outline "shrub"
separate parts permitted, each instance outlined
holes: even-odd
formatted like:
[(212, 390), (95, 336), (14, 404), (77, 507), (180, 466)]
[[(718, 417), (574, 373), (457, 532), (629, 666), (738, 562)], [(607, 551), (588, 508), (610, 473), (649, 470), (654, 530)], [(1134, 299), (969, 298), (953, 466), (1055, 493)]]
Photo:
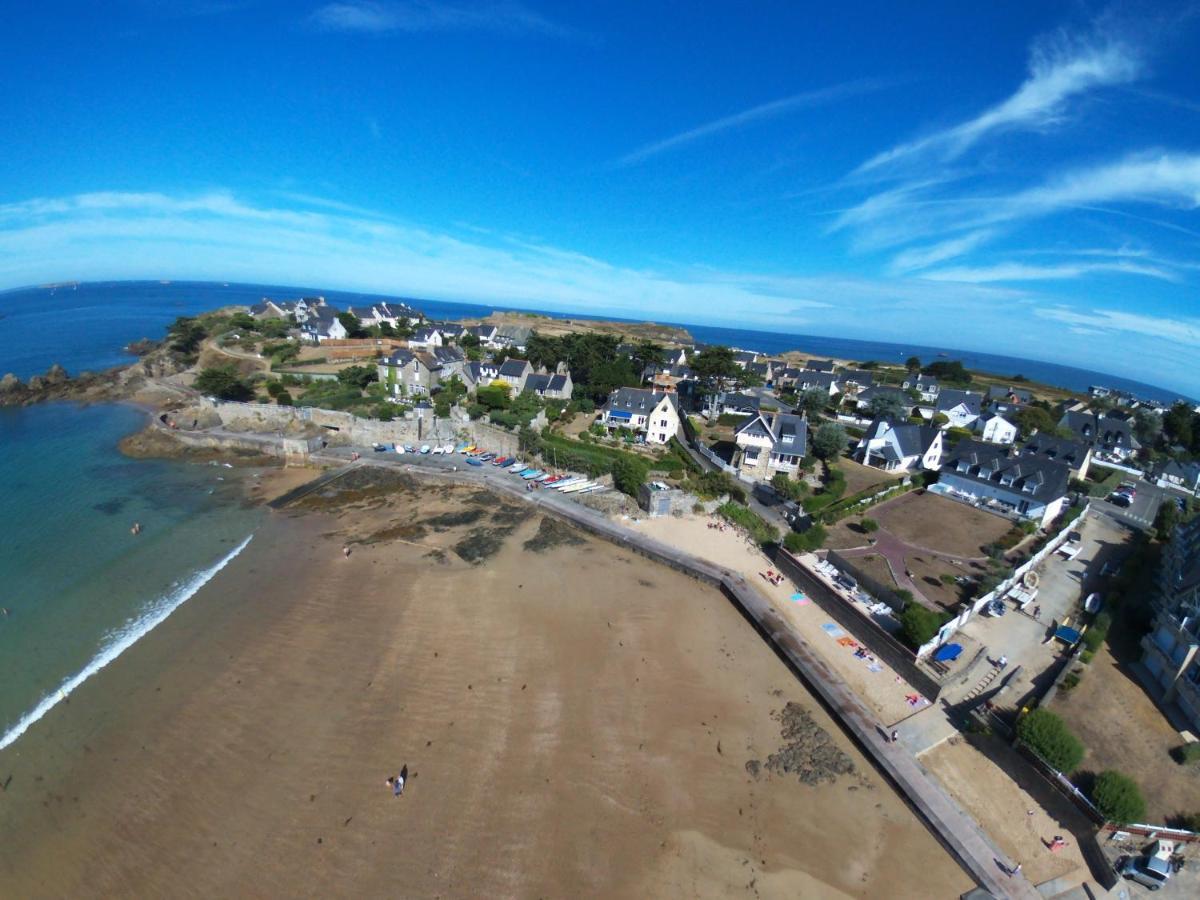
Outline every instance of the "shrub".
[(1091, 793), (1091, 799), (1102, 814), (1110, 821), (1121, 824), (1141, 821), (1145, 815), (1145, 802), (1135, 781), (1122, 773), (1112, 770), (1106, 770), (1096, 777)]
[(1105, 612), (1100, 612), (1083, 636), (1083, 643), (1086, 649), (1094, 654), (1099, 648), (1107, 636), (1111, 623), (1111, 616)]
[(1065, 691), (1070, 691), (1080, 683), (1080, 674), (1073, 672), (1064, 677), (1060, 684), (1060, 688)]
[(278, 381), (269, 381), (266, 385), (266, 389), (269, 396), (275, 398), (285, 391), (284, 385)]
[(820, 548), (824, 543), (827, 537), (826, 529), (821, 524), (814, 524), (804, 532), (789, 532), (784, 539), (784, 547), (790, 552), (796, 554), (814, 551)]
[(1184, 765), (1200, 762), (1200, 742), (1193, 741), (1175, 748), (1172, 752), (1172, 756), (1179, 764)]
[(636, 460), (624, 458), (618, 458), (613, 461), (611, 470), (615, 487), (625, 494), (636, 497), (639, 487), (645, 482), (647, 471), (644, 465), (639, 466)]
[(294, 406), (294, 400), (291, 394), (286, 390), (282, 390), (275, 394), (275, 400), (278, 405), (289, 406)]
[(1038, 708), (1020, 718), (1017, 725), (1017, 735), (1020, 741), (1032, 749), (1050, 765), (1060, 772), (1071, 772), (1081, 763), (1084, 753), (1083, 744), (1067, 727), (1061, 718), (1048, 710)]
[(247, 401), (253, 398), (254, 392), (247, 382), (240, 377), (236, 369), (231, 365), (206, 368), (197, 375), (194, 384), (195, 388), (202, 393), (212, 395), (222, 400)]
[(718, 508), (717, 512), (729, 521), (746, 529), (756, 542), (761, 545), (765, 545), (777, 543), (779, 539), (779, 531), (747, 507), (737, 503), (727, 502)]
[(896, 594), (906, 601), (906, 606), (898, 616), (901, 626), (900, 637), (907, 645), (914, 650), (929, 642), (938, 632), (945, 619), (942, 616), (911, 600), (911, 591), (906, 599), (900, 590)]
[(864, 533), (872, 533), (878, 530), (879, 526), (877, 521), (871, 518), (863, 518), (860, 524)]

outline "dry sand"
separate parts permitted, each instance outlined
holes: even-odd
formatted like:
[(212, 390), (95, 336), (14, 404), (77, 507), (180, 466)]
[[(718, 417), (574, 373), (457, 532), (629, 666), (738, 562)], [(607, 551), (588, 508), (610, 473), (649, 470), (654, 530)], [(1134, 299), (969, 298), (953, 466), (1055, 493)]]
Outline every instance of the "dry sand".
[[(7, 896), (655, 896), (954, 897), (971, 885), (967, 877), (724, 597), (681, 574), (544, 520), (509, 501), (461, 488), (434, 488), (385, 497), (366, 488), (342, 511), (272, 514), (246, 551), (161, 626), (0, 754), (4, 834), (0, 846), (0, 881)], [(858, 770), (814, 787), (777, 774), (748, 775), (746, 761), (764, 760), (783, 744), (776, 713), (790, 700), (803, 705)], [(410, 780), (403, 797), (395, 800), (383, 780), (407, 764)], [(497, 552), (475, 565), (462, 559), (481, 550)]]

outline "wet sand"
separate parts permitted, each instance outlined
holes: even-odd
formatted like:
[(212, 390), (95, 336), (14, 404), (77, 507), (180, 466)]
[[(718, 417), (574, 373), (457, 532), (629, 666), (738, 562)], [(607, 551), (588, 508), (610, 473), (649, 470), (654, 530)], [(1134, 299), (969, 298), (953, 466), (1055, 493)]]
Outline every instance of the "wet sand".
[[(1, 809), (0, 882), (12, 896), (656, 896), (955, 897), (971, 885), (967, 877), (724, 597), (679, 573), (544, 520), (520, 505), (463, 488), (416, 488), (386, 497), (363, 489), (347, 508), (273, 514), (244, 553), (161, 626), (0, 754)], [(747, 773), (746, 762), (766, 759), (784, 744), (776, 717), (790, 700), (805, 707), (857, 770), (811, 786), (791, 775)], [(403, 796), (395, 799), (383, 780), (407, 764), (410, 778)]]

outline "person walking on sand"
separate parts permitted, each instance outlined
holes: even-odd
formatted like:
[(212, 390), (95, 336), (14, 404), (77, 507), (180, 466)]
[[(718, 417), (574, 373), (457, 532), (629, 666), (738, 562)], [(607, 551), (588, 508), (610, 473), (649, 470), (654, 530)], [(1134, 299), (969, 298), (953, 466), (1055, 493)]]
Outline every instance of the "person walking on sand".
[(350, 547), (347, 544), (342, 550), (344, 557), (348, 558), (351, 553)]
[(891, 731), (890, 740), (893, 743), (897, 743), (899, 739), (898, 730), (894, 729)]
[(1010, 869), (1008, 873), (1009, 877), (1013, 877), (1019, 875), (1022, 868), (1022, 864), (1018, 862), (1014, 867)]

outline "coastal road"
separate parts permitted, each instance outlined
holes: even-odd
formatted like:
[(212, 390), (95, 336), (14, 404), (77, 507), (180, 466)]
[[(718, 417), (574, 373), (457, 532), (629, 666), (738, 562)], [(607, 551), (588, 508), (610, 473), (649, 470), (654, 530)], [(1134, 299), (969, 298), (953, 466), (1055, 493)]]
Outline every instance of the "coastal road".
[(1137, 493), (1132, 504), (1127, 508), (1111, 503), (1105, 498), (1092, 499), (1093, 508), (1122, 523), (1141, 530), (1148, 530), (1153, 524), (1160, 506), (1164, 502), (1175, 502), (1176, 493), (1141, 479), (1135, 481)]
[[(1034, 900), (1041, 897), (1022, 874), (1009, 875), (1016, 862), (1000, 851), (988, 836), (903, 745), (887, 741), (880, 725), (846, 684), (776, 610), (772, 601), (742, 576), (625, 527), (603, 515), (571, 500), (569, 496), (546, 490), (526, 491), (526, 483), (490, 466), (474, 467), (461, 464), (462, 458), (373, 453), (368, 449), (357, 465), (374, 466), (430, 475), (465, 484), (484, 484), (521, 501), (546, 509), (583, 529), (722, 588), (734, 600), (813, 691), (826, 703), (850, 734), (884, 774), (902, 792), (927, 825), (973, 878), (995, 897)], [(312, 455), (315, 461), (345, 466), (353, 448), (339, 448)]]

